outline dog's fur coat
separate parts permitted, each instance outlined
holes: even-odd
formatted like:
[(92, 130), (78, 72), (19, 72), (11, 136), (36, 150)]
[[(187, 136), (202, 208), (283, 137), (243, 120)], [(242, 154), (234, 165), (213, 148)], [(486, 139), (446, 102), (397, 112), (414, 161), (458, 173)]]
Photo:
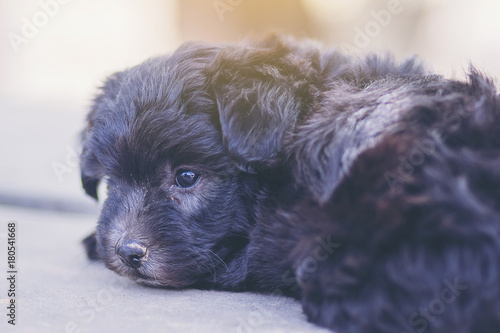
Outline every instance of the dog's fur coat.
[[(169, 56), (155, 58), (110, 77), (95, 100), (84, 132), (81, 162), (83, 186), (88, 194), (97, 199), (97, 185), (106, 177), (108, 192), (95, 234), (85, 240), (90, 257), (102, 260), (110, 269), (146, 285), (176, 288), (187, 287), (278, 292), (300, 298), (309, 320), (341, 332), (500, 332), (500, 100), (491, 81), (472, 69), (467, 83), (428, 74), (414, 58), (399, 64), (389, 57), (369, 56), (361, 59), (345, 56), (334, 49), (324, 50), (311, 43), (272, 37), (259, 42), (233, 45), (185, 44)], [(119, 249), (132, 240), (144, 249), (143, 257), (125, 261)], [(195, 184), (184, 187), (178, 177), (190, 178)]]

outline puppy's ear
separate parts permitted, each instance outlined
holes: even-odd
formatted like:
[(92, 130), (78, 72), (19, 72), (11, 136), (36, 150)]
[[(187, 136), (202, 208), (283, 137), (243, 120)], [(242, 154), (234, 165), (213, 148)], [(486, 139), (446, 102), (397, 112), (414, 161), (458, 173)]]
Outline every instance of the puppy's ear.
[(311, 63), (311, 57), (301, 56), (307, 52), (297, 52), (296, 48), (292, 49), (291, 44), (274, 36), (256, 44), (231, 48), (224, 48), (207, 70), (208, 80), (208, 88), (216, 100), (224, 145), (228, 152), (236, 162), (240, 169), (249, 172), (254, 172), (276, 166), (286, 158), (285, 145), (291, 138), (295, 127), (301, 116), (308, 108), (314, 94), (313, 83), (315, 79), (315, 72)]
[(91, 260), (98, 260), (99, 258), (98, 252), (97, 249), (97, 245), (96, 232), (94, 232), (81, 241), (84, 246), (86, 251), (87, 257)]
[(81, 166), (81, 178), (83, 189), (85, 190), (86, 194), (98, 201), (98, 196), (97, 192), (98, 186), (103, 176), (103, 175), (100, 171), (100, 167), (95, 157), (90, 154), (86, 153), (82, 153)]
[(121, 73), (117, 73), (110, 76), (107, 80), (97, 96), (94, 100), (90, 111), (87, 117), (87, 125), (82, 134), (82, 151), (80, 157), (81, 180), (83, 188), (88, 195), (98, 201), (98, 196), (97, 192), (98, 186), (101, 180), (105, 175), (104, 169), (98, 159), (100, 149), (98, 137), (99, 134), (94, 131), (94, 125), (98, 122), (102, 123), (109, 107), (114, 104), (114, 100), (118, 94), (120, 87), (120, 79)]

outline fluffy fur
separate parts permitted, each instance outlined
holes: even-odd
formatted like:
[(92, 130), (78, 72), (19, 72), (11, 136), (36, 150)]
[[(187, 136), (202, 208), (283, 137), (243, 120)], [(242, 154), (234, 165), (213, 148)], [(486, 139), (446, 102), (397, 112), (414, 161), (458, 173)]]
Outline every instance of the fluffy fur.
[[(148, 286), (175, 288), (208, 288), (241, 291), (254, 290), (280, 293), (300, 298), (309, 321), (343, 332), (500, 332), (500, 105), (493, 82), (472, 69), (466, 83), (427, 73), (415, 58), (399, 63), (388, 57), (353, 58), (311, 43), (272, 37), (259, 42), (230, 45), (187, 43), (169, 56), (155, 58), (109, 77), (92, 107), (84, 133), (81, 163), (83, 186), (88, 194), (97, 199), (97, 186), (104, 177), (108, 190), (95, 234), (85, 240), (90, 258), (102, 260), (110, 269)], [(184, 172), (199, 180), (192, 186), (181, 186), (177, 178)], [(140, 256), (128, 256), (133, 249), (143, 251)]]

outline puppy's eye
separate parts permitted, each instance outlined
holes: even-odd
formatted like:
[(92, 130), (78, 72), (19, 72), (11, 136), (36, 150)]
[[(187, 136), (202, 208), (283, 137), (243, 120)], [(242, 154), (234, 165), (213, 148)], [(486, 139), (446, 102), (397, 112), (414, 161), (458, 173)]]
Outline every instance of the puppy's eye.
[(177, 186), (184, 188), (192, 187), (193, 186), (197, 183), (200, 178), (200, 174), (194, 172), (189, 170), (181, 170), (176, 173), (175, 180)]

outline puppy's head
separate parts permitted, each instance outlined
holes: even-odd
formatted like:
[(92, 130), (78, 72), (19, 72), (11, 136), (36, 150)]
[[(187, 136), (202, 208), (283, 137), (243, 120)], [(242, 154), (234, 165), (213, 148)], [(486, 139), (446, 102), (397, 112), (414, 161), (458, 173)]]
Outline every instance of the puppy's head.
[(254, 225), (260, 199), (266, 190), (266, 175), (282, 166), (286, 159), (285, 147), (300, 115), (307, 106), (312, 77), (310, 64), (276, 38), (251, 45), (225, 47), (197, 44), (185, 44), (170, 56), (152, 59), (142, 64), (109, 77), (93, 105), (83, 137), (81, 164), (82, 183), (87, 194), (97, 199), (97, 185), (104, 180), (108, 192), (96, 229), (97, 253), (110, 269), (141, 283), (155, 286), (182, 287), (202, 281), (214, 282), (220, 276), (242, 267), (238, 262), (244, 254)]

